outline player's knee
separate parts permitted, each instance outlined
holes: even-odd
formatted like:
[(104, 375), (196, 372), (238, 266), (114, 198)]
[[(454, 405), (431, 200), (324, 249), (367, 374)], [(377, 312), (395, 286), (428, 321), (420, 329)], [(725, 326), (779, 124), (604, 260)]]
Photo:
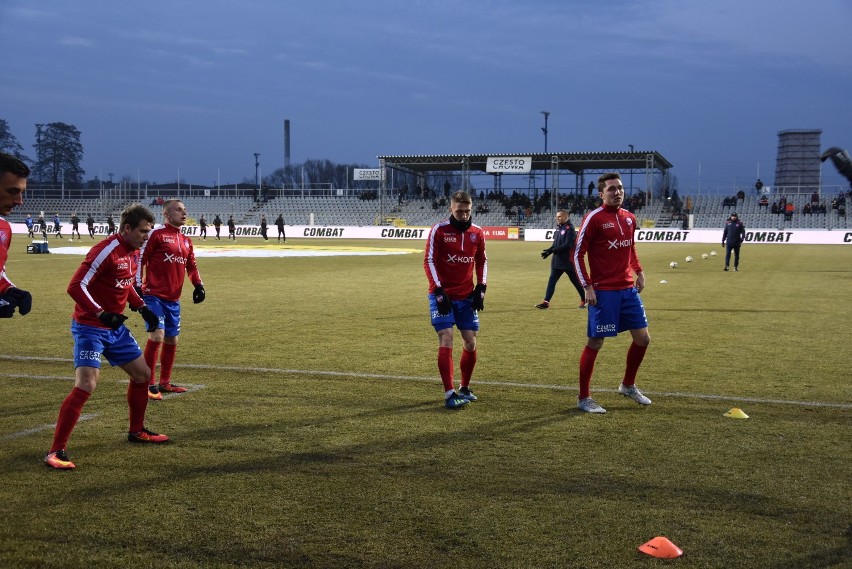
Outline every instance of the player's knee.
[(463, 346), (465, 351), (472, 352), (476, 350), (476, 341), (475, 339), (471, 341), (465, 341)]

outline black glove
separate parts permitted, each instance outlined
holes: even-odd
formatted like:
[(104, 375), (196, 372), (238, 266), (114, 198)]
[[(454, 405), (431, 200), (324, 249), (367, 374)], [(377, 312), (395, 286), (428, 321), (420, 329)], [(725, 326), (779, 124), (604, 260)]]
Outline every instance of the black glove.
[(143, 291), (142, 287), (138, 285), (134, 285), (134, 288), (139, 297), (142, 298), (143, 296)]
[(21, 315), (25, 315), (31, 311), (32, 305), (32, 295), (28, 292), (11, 286), (4, 294), (0, 295), (0, 318), (12, 318), (16, 306)]
[(128, 318), (122, 314), (120, 314), (104, 311), (97, 317), (100, 321), (112, 329), (116, 330), (121, 327), (124, 321)]
[(471, 297), (472, 303), (472, 308), (476, 311), (484, 311), (484, 299), (487, 285), (483, 284), (477, 284), (473, 292)]
[(550, 249), (546, 249), (542, 251), (541, 254), (542, 259), (546, 259), (552, 254), (552, 250)]
[(444, 316), (450, 314), (452, 310), (452, 305), (450, 299), (442, 287), (437, 287), (434, 292), (439, 314)]
[(193, 293), (193, 303), (198, 304), (204, 301), (206, 297), (206, 293), (203, 284), (196, 284)]
[(146, 323), (146, 331), (151, 332), (155, 331), (157, 328), (159, 323), (159, 319), (157, 315), (150, 310), (147, 306), (142, 306), (138, 311), (145, 321)]

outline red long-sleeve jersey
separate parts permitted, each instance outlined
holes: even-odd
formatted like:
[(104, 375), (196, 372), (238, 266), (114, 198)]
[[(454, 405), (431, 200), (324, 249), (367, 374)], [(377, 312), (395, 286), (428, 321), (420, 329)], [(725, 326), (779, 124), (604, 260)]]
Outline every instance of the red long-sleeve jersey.
[(4, 218), (0, 218), (0, 294), (4, 293), (8, 288), (15, 287), (6, 274), (5, 266), (8, 256), (8, 250), (10, 246), (12, 237), (12, 233), (10, 225)]
[(179, 228), (167, 224), (155, 227), (150, 233), (148, 239), (141, 249), (141, 260), (136, 271), (136, 284), (143, 287), (143, 294), (149, 294), (168, 301), (179, 301), (186, 274), (194, 285), (201, 285), (202, 281), (197, 266), (191, 239), (180, 232)]
[(448, 219), (434, 225), (431, 229), (427, 240), (424, 258), (424, 267), (429, 284), (429, 293), (434, 292), (435, 288), (442, 287), (449, 297), (454, 300), (460, 300), (470, 296), (474, 288), (473, 275), (475, 270), (478, 284), (487, 284), (487, 262), (484, 233), (478, 225), (472, 225), (464, 232), (452, 226)]
[[(607, 290), (620, 290), (634, 286), (633, 273), (641, 272), (642, 268), (635, 251), (636, 218), (633, 214), (619, 207), (603, 206), (588, 213), (584, 218), (578, 231), (573, 261), (576, 272), (583, 288), (591, 284), (594, 289)], [(583, 258), (588, 254), (588, 272)]]
[(137, 251), (129, 247), (119, 234), (114, 234), (95, 245), (89, 252), (69, 283), (67, 291), (76, 303), (73, 315), (74, 320), (79, 323), (104, 328), (109, 328), (98, 319), (97, 314), (100, 310), (121, 314), (128, 303), (134, 308), (140, 308), (145, 304), (133, 288)]

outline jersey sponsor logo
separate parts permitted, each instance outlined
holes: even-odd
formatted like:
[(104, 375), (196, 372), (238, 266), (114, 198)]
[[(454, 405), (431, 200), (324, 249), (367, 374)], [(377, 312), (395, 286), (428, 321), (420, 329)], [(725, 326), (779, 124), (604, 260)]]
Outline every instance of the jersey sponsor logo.
[(618, 249), (632, 246), (632, 239), (627, 239), (619, 240), (610, 240), (609, 243), (608, 249)]
[(615, 223), (613, 222), (606, 222), (601, 225), (601, 229), (610, 229), (615, 228)]
[(172, 244), (176, 242), (172, 236), (163, 236), (162, 240), (163, 240), (164, 243), (168, 243)]
[(115, 287), (120, 289), (132, 287), (134, 283), (134, 278), (133, 277), (125, 279), (115, 279)]
[(458, 240), (456, 235), (448, 234), (443, 235), (443, 240), (446, 244), (448, 242), (452, 243), (456, 243)]
[(164, 253), (164, 257), (163, 262), (169, 263), (186, 264), (187, 261), (186, 257), (179, 256), (175, 254)]
[(469, 264), (474, 262), (474, 256), (468, 256), (449, 254), (448, 252), (447, 259), (447, 263), (456, 263)]
[(596, 333), (606, 333), (617, 332), (615, 324), (607, 324), (603, 325), (596, 325)]
[(117, 270), (127, 270), (129, 267), (129, 262), (125, 260), (117, 262)]

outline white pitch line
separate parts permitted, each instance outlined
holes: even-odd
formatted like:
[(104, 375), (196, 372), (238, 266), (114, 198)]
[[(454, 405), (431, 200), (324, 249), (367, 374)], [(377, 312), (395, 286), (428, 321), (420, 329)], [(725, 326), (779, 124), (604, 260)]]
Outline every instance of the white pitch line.
[[(364, 373), (321, 370), (308, 370), (254, 367), (228, 366), (208, 364), (175, 364), (175, 368), (261, 373), (284, 375), (309, 375), (335, 377), (349, 377), (369, 379), (382, 379), (438, 383), (439, 378), (433, 377)], [(649, 395), (668, 397), (715, 400), (762, 404), (772, 404), (827, 408), (852, 409), (852, 403), (842, 403), (769, 399), (749, 397), (680, 392), (658, 392), (642, 390)], [(527, 389), (542, 389), (566, 391), (577, 391), (578, 387), (565, 385), (476, 380), (476, 384)], [(33, 356), (0, 355), (0, 360), (29, 361), (46, 361), (71, 362), (70, 358), (45, 358)], [(595, 392), (617, 393), (617, 389), (595, 388)]]
[[(15, 439), (49, 430), (55, 429), (56, 423), (46, 424), (22, 431), (21, 431), (0, 436), (0, 440)], [(78, 422), (82, 421), (91, 420), (99, 416), (98, 412), (93, 414), (83, 414), (79, 417)]]

